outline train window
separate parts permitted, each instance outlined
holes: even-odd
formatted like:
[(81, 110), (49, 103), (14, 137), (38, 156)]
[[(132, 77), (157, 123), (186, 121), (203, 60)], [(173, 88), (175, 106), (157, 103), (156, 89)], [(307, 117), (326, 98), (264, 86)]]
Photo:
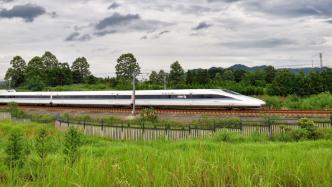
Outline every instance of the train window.
[(50, 96), (46, 96), (32, 95), (27, 96), (29, 95), (6, 95), (4, 96), (0, 96), (0, 98), (7, 99), (11, 98), (20, 99), (39, 99), (46, 98), (50, 98)]

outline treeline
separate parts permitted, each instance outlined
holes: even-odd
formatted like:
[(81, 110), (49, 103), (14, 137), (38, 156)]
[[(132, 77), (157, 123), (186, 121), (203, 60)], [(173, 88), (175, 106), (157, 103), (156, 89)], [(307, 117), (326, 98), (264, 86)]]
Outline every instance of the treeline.
[[(252, 71), (239, 68), (228, 68), (214, 67), (207, 69), (192, 69), (185, 72), (180, 63), (176, 61), (170, 67), (170, 73), (163, 70), (151, 72), (148, 80), (137, 81), (138, 89), (162, 89), (166, 87), (169, 89), (224, 88), (239, 92), (248, 95), (277, 95), (284, 96), (291, 95), (306, 96), (326, 92), (332, 93), (332, 71), (329, 67), (321, 71), (314, 71), (307, 74), (303, 72), (295, 73), (287, 69), (276, 69), (272, 66), (268, 66), (263, 68)], [(8, 69), (5, 79), (11, 82), (12, 87), (23, 87), (33, 90), (41, 90), (46, 87), (50, 87), (82, 83), (89, 84), (106, 84), (111, 88), (120, 90), (132, 88), (131, 83), (132, 79), (141, 73), (141, 69), (134, 55), (130, 53), (121, 55), (118, 59), (115, 67), (116, 71), (116, 77), (97, 78), (91, 74), (88, 61), (83, 57), (78, 58), (73, 62), (71, 66), (67, 63), (61, 63), (51, 52), (47, 52), (41, 57), (35, 57), (26, 64), (24, 60), (18, 56), (13, 58), (11, 62), (12, 67)]]
[(32, 58), (28, 63), (22, 58), (19, 56), (14, 57), (10, 62), (11, 66), (7, 71), (5, 76), (5, 80), (7, 80), (10, 87), (14, 87), (15, 88), (20, 86), (27, 89), (35, 91), (44, 89), (47, 86), (54, 86), (84, 83), (93, 84), (97, 82), (97, 78), (92, 75), (89, 69), (89, 64), (85, 57), (79, 57), (73, 62), (71, 66), (67, 63), (63, 63), (59, 62), (55, 55), (50, 52), (45, 52), (41, 57), (37, 56)]

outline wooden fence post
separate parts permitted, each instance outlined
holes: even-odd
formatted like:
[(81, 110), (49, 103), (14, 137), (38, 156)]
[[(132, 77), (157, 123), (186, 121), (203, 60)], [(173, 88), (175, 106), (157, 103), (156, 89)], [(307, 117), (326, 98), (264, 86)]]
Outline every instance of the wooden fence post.
[(69, 128), (69, 122), (70, 124), (69, 118), (68, 116), (67, 121), (67, 125)]
[(216, 132), (216, 128), (215, 119), (213, 122), (213, 132), (215, 133)]
[(332, 113), (330, 116), (330, 124), (332, 128)]
[(102, 119), (101, 121), (101, 129), (103, 132), (104, 128), (104, 123)]
[(85, 130), (86, 124), (86, 120), (84, 118), (83, 122), (83, 126)]

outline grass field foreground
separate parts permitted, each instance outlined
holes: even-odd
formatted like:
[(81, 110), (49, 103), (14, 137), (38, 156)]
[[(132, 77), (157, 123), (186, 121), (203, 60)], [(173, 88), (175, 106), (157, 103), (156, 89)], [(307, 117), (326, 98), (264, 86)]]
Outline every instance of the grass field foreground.
[[(214, 137), (203, 140), (203, 139), (180, 141), (174, 141), (160, 140), (152, 142), (122, 142), (82, 136), (82, 145), (79, 150), (79, 159), (72, 165), (67, 162), (63, 153), (64, 145), (64, 134), (56, 131), (51, 125), (45, 125), (34, 123), (24, 124), (7, 121), (0, 121), (0, 135), (1, 139), (0, 146), (0, 184), (5, 185), (24, 186), (22, 185), (34, 186), (38, 185), (45, 186), (330, 186), (332, 181), (332, 141), (328, 140), (310, 141), (291, 143), (272, 142), (266, 141), (259, 142), (225, 143)], [(5, 151), (8, 144), (9, 134), (19, 131), (23, 135), (24, 151), (24, 164), (11, 170), (5, 160), (7, 156)], [(46, 129), (48, 136), (49, 153), (42, 169), (40, 160), (36, 152), (36, 137), (41, 128)]]

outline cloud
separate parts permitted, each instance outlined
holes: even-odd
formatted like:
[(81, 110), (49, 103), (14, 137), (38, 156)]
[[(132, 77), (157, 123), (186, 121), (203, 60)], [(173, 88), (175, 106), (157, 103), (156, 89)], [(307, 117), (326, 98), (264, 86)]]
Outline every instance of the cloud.
[(332, 16), (332, 0), (290, 0), (292, 1), (282, 0), (265, 1), (257, 0), (242, 0), (242, 2), (238, 5), (252, 11), (263, 12), (267, 14), (271, 14), (286, 17), (291, 17), (312, 16), (327, 17)]
[(327, 20), (324, 22), (331, 24), (332, 24), (332, 20)]
[(42, 15), (46, 13), (45, 9), (42, 7), (37, 5), (31, 4), (26, 4), (24, 5), (16, 5), (11, 9), (6, 9), (0, 10), (0, 18), (6, 18), (10, 19), (11, 18), (21, 18), (25, 20), (26, 22), (30, 22), (34, 21), (35, 18)]
[(104, 36), (110, 34), (116, 33), (118, 31), (110, 30), (109, 31), (107, 30), (103, 31), (98, 31), (94, 33), (94, 35), (99, 36)]
[(159, 36), (169, 33), (171, 31), (166, 30), (161, 32), (160, 31)]
[(200, 23), (196, 26), (192, 29), (194, 30), (199, 30), (208, 28), (212, 26), (212, 25), (205, 22), (202, 22)]
[(0, 2), (8, 3), (9, 2), (13, 2), (15, 0), (0, 0)]
[(115, 9), (121, 6), (121, 5), (115, 2), (112, 3), (112, 4), (108, 6), (108, 9)]
[(294, 44), (296, 44), (297, 43), (293, 41), (288, 39), (280, 38), (272, 38), (268, 39), (264, 39), (258, 40), (260, 39), (254, 40), (241, 41), (225, 42), (220, 44), (225, 47), (236, 48), (247, 48), (245, 49), (252, 48), (274, 48), (282, 46), (286, 46)]
[(105, 18), (98, 23), (97, 22), (96, 29), (100, 30), (109, 27), (116, 27), (120, 25), (126, 25), (135, 20), (139, 20), (140, 18), (141, 17), (137, 14), (119, 15), (121, 14), (116, 13), (111, 16)]
[(75, 32), (71, 34), (64, 40), (67, 41), (86, 41), (91, 39), (91, 36), (88, 34), (81, 35), (79, 32)]
[(114, 13), (114, 14), (99, 21), (95, 26), (95, 31), (96, 29), (95, 35), (100, 36), (105, 36), (103, 35), (110, 34), (119, 32), (126, 33), (124, 32), (141, 31), (146, 31), (150, 32), (154, 31), (159, 28), (159, 27), (168, 25), (169, 24), (160, 21), (152, 20), (148, 20), (142, 19), (140, 15), (138, 14), (131, 14), (123, 15), (118, 13)]

